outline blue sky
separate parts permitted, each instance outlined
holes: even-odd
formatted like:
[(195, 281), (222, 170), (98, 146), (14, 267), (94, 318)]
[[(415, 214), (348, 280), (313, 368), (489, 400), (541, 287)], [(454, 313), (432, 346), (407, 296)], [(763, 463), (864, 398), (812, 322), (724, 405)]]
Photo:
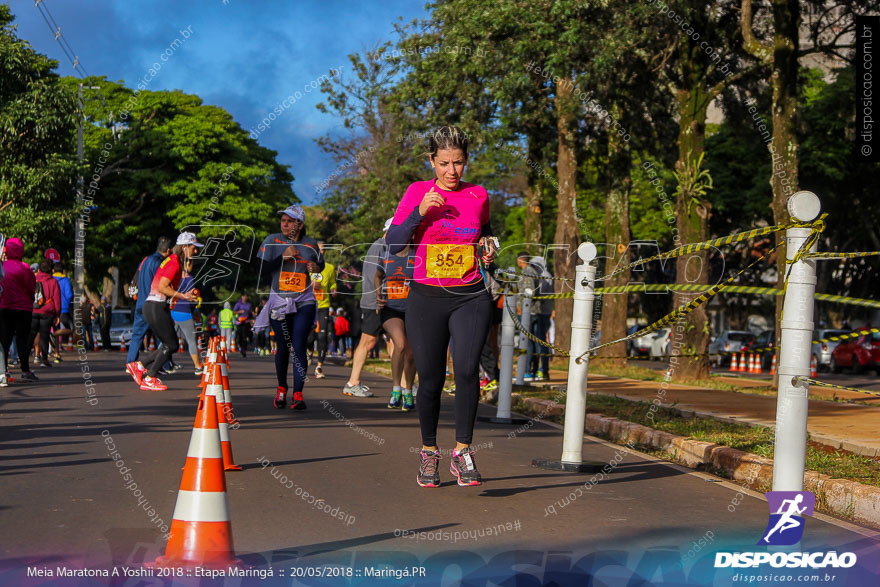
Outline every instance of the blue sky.
[[(45, 0), (57, 24), (90, 75), (102, 75), (133, 88), (169, 46), (189, 26), (192, 35), (169, 57), (149, 86), (149, 90), (180, 90), (200, 96), (204, 102), (224, 107), (244, 129), (254, 128), (278, 103), (334, 68), (343, 68), (343, 73), (351, 71), (347, 54), (364, 51), (386, 40), (396, 40), (392, 25), (401, 17), (406, 21), (427, 17), (424, 0), (372, 0), (365, 2), (337, 0), (115, 0)], [(313, 89), (274, 121), (259, 137), (260, 144), (278, 151), (278, 162), (291, 166), (296, 194), (308, 205), (320, 201), (314, 190), (337, 166), (317, 146), (313, 139), (342, 129), (338, 120), (315, 109), (323, 94)], [(60, 75), (75, 75), (73, 68), (31, 0), (10, 1), (20, 37), (28, 40), (37, 51), (59, 61)]]

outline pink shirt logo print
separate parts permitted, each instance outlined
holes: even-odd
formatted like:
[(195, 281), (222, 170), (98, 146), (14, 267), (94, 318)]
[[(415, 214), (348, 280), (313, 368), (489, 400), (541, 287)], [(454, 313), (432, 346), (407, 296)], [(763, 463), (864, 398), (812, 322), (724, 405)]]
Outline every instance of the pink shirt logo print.
[[(416, 247), (416, 263), (414, 278), (416, 282), (434, 286), (455, 287), (473, 283), (481, 279), (476, 254), (476, 245), (480, 239), (481, 227), (489, 220), (489, 200), (485, 188), (462, 181), (460, 191), (442, 193), (446, 200), (445, 206), (430, 211), (414, 233), (414, 240)], [(395, 214), (393, 224), (400, 224), (419, 205), (423, 198), (432, 188), (438, 191), (433, 180), (413, 183), (408, 189)]]

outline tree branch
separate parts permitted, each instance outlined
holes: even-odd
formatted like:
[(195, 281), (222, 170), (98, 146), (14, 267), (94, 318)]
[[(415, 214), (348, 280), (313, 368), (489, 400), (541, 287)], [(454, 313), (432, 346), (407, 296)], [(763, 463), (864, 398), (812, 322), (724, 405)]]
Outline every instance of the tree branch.
[(122, 220), (133, 216), (139, 213), (142, 208), (144, 204), (145, 198), (148, 193), (149, 192), (145, 191), (140, 194), (139, 198), (139, 202), (136, 208), (130, 212), (125, 214), (117, 215), (113, 218), (116, 220)]
[(743, 48), (750, 54), (761, 61), (766, 62), (772, 61), (772, 57), (773, 47), (771, 43), (761, 41), (754, 36), (752, 25), (753, 21), (752, 4), (751, 0), (741, 0), (741, 30), (743, 37)]
[(769, 62), (760, 61), (724, 79), (711, 88), (708, 93), (708, 98), (710, 101), (717, 97), (728, 85), (757, 70), (770, 65)]

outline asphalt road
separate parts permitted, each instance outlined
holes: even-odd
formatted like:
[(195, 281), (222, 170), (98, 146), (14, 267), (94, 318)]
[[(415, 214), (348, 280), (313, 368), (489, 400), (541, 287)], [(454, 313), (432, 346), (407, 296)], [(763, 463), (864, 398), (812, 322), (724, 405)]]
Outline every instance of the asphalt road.
[[(714, 477), (658, 461), (597, 439), (585, 438), (584, 457), (608, 468), (599, 476), (560, 473), (531, 468), (531, 459), (561, 455), (561, 429), (535, 420), (526, 428), (478, 423), (474, 440), (483, 486), (457, 488), (448, 470), (448, 454), (441, 462), (442, 488), (426, 489), (415, 484), (419, 439), (417, 414), (387, 410), (388, 379), (367, 373), (364, 379), (380, 397), (364, 399), (346, 397), (339, 392), (348, 372), (340, 366), (327, 366), (328, 378), (309, 381), (306, 390), (307, 412), (278, 411), (271, 406), (275, 383), (271, 358), (233, 359), (230, 379), (240, 428), (231, 432), (235, 459), (245, 470), (226, 474), (236, 553), (252, 567), (274, 570), (281, 584), (297, 584), (289, 575), (323, 564), (352, 569), (348, 584), (366, 581), (365, 568), (426, 567), (425, 585), (466, 576), (475, 585), (517, 573), (535, 578), (519, 584), (583, 584), (587, 572), (611, 585), (640, 577), (654, 584), (729, 584), (736, 569), (713, 569), (715, 550), (754, 550), (768, 522), (768, 506), (761, 496)], [(72, 361), (38, 372), (43, 381), (36, 385), (16, 384), (0, 391), (0, 475), (2, 479), (0, 584), (23, 584), (29, 568), (137, 566), (165, 552), (159, 521), (170, 524), (197, 405), (197, 379), (187, 371), (166, 378), (168, 392), (141, 392), (124, 372), (121, 353), (93, 353), (84, 364)], [(801, 549), (849, 550), (859, 554), (859, 563), (834, 584), (868, 584), (879, 566), (877, 533), (818, 515), (808, 521)], [(444, 396), (439, 444), (446, 451), (453, 446), (452, 398)], [(142, 494), (127, 486), (108, 450), (109, 436)], [(95, 584), (160, 584), (135, 580), (95, 579)], [(89, 398), (82, 377), (86, 364), (96, 393)], [(336, 584), (335, 580), (300, 579), (307, 584)], [(494, 407), (481, 406), (481, 415), (494, 415)], [(301, 496), (318, 496), (314, 505)], [(408, 580), (386, 579), (397, 586)]]

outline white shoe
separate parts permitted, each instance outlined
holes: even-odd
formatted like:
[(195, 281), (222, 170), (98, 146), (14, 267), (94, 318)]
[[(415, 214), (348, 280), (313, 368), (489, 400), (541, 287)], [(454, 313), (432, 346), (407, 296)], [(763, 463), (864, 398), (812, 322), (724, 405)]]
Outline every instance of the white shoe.
[(315, 376), (317, 379), (321, 379), (326, 377), (321, 366), (316, 366), (315, 369)]
[(0, 387), (8, 387), (8, 381), (7, 377), (5, 374), (1, 375), (0, 376)]

